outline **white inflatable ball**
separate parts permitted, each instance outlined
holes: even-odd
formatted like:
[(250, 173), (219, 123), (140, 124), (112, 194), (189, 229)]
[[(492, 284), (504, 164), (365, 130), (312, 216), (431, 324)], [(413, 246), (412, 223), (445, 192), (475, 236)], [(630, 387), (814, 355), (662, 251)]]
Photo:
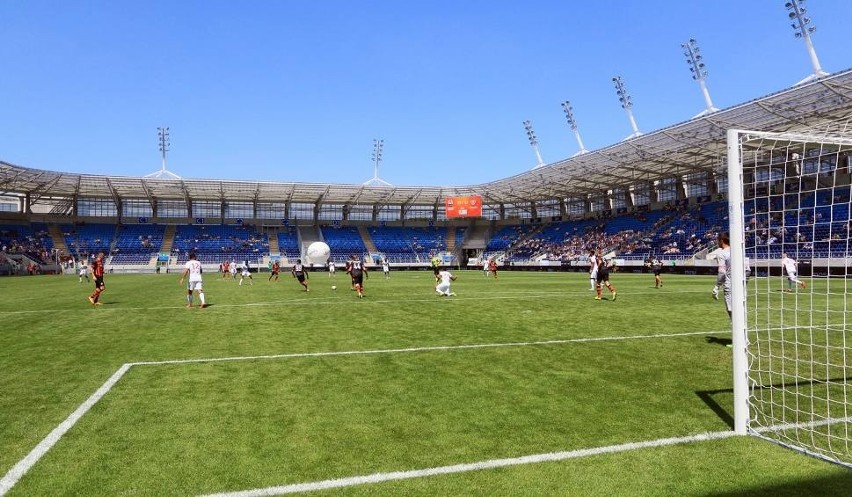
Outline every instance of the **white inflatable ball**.
[(326, 243), (319, 241), (310, 244), (307, 250), (306, 256), (307, 258), (307, 262), (313, 264), (325, 264), (330, 256), (330, 248)]

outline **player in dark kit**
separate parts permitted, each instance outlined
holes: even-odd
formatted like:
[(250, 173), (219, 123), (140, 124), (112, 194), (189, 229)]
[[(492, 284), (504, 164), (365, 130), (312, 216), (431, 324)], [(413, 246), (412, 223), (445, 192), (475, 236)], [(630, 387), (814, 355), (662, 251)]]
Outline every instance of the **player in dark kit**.
[(492, 259), (489, 263), (489, 265), (488, 269), (495, 279), (497, 279), (497, 272), (498, 268), (496, 260)]
[(359, 299), (363, 298), (363, 291), (364, 285), (363, 283), (364, 277), (367, 273), (367, 270), (362, 261), (356, 256), (352, 256), (352, 259), (349, 263), (349, 269), (353, 284), (355, 290)]
[(87, 298), (92, 305), (101, 305), (99, 300), (101, 293), (105, 290), (104, 279), (105, 266), (104, 265), (104, 253), (100, 251), (92, 265), (92, 274), (94, 279), (95, 289), (92, 294)]
[(598, 267), (597, 274), (596, 295), (595, 300), (602, 300), (602, 287), (606, 285), (612, 296), (612, 300), (616, 301), (617, 293), (615, 288), (609, 281), (609, 274), (611, 268), (608, 261), (602, 257), (599, 252), (595, 255)]
[(301, 259), (297, 259), (296, 264), (292, 267), (291, 272), (294, 278), (296, 278), (299, 282), (304, 288), (306, 292), (309, 292), (307, 281), (308, 277), (304, 267), (301, 261)]
[(661, 273), (663, 266), (662, 261), (655, 257), (650, 261), (650, 266), (653, 273), (655, 277), (655, 288), (662, 287)]
[[(280, 264), (278, 260), (275, 260), (272, 264), (271, 269), (271, 273), (269, 278), (268, 281), (270, 281), (274, 278), (277, 282), (279, 279)], [(300, 262), (300, 259), (299, 261), (296, 262)]]

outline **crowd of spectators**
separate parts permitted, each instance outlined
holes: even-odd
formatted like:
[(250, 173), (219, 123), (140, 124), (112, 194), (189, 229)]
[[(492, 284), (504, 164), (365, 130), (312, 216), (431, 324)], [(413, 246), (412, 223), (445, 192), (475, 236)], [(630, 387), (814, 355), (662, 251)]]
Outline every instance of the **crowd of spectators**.
[[(237, 229), (243, 236), (235, 234), (226, 234), (212, 233), (208, 231), (206, 226), (200, 226), (200, 233), (195, 233), (188, 242), (194, 245), (193, 250), (199, 251), (203, 248), (208, 248), (215, 244), (213, 242), (221, 243), (219, 250), (226, 252), (236, 251), (243, 252), (249, 251), (257, 253), (264, 247), (264, 240), (260, 237), (253, 230), (246, 226)], [(145, 240), (142, 241), (144, 246)], [(183, 243), (187, 243), (186, 239)]]
[(0, 240), (2, 240), (2, 252), (8, 254), (23, 254), (30, 258), (43, 263), (50, 261), (50, 253), (51, 249), (46, 242), (51, 236), (45, 231), (37, 231), (30, 234), (21, 236), (16, 230), (0, 230)]
[[(544, 229), (549, 236), (541, 236), (541, 232), (520, 240), (508, 246), (507, 253), (512, 261), (543, 259), (554, 261), (581, 261), (586, 259), (591, 250), (600, 250), (622, 256), (645, 256), (652, 254), (673, 256), (694, 254), (713, 246), (723, 227), (725, 212), (724, 206), (716, 206), (705, 215), (697, 205), (693, 208), (672, 204), (666, 209), (668, 213), (647, 229), (628, 228), (609, 234), (606, 229), (606, 219), (599, 219), (591, 226), (570, 228), (566, 225), (562, 240), (553, 238), (554, 228)], [(646, 220), (638, 218), (643, 214), (636, 213), (637, 225), (641, 226)]]
[(600, 249), (606, 251), (616, 251), (624, 255), (638, 253), (644, 253), (650, 246), (641, 233), (631, 230), (625, 230), (612, 234), (608, 234), (603, 231), (602, 226), (595, 226), (582, 233), (566, 233), (564, 239), (558, 242), (543, 240), (534, 236), (520, 242), (511, 248), (511, 255), (515, 258), (535, 259), (540, 258), (553, 261), (579, 261), (586, 260), (590, 251)]

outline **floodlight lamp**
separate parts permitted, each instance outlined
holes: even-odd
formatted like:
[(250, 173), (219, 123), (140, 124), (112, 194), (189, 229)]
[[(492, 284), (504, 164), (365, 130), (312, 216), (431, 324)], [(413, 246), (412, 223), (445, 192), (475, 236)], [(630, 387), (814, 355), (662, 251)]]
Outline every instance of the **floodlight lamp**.
[(790, 19), (794, 19), (796, 17), (796, 13), (794, 12), (790, 12), (788, 15), (788, 16)]
[(787, 2), (786, 4), (785, 2), (785, 6), (787, 9), (791, 9), (793, 6), (793, 4), (791, 2)]

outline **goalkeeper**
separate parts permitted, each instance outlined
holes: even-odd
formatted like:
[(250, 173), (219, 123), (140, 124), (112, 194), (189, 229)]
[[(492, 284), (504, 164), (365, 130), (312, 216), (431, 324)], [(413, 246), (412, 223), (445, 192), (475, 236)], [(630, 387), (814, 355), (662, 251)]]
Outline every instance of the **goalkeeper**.
[(787, 292), (792, 292), (794, 283), (800, 285), (802, 289), (806, 288), (806, 283), (803, 281), (798, 279), (797, 272), (797, 267), (799, 263), (793, 259), (789, 257), (787, 253), (783, 253), (781, 261), (782, 265), (787, 276)]
[(730, 319), (732, 316), (732, 298), (731, 291), (732, 287), (731, 278), (731, 265), (730, 261), (731, 257), (730, 242), (729, 234), (727, 232), (719, 233), (718, 239), (719, 249), (716, 256), (719, 264), (719, 279), (724, 273), (724, 280), (723, 285), (725, 302), (727, 311)]

